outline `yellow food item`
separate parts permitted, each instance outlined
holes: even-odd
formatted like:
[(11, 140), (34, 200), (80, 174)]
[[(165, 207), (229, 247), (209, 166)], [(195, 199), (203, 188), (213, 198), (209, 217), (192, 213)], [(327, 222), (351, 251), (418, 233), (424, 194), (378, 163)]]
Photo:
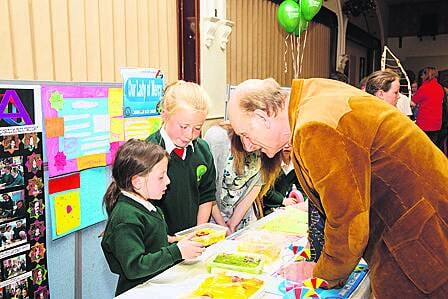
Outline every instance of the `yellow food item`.
[(254, 278), (242, 278), (237, 276), (233, 276), (222, 274), (217, 274), (217, 275), (209, 277), (191, 294), (197, 298), (202, 298), (225, 299), (229, 298), (240, 299), (245, 299), (249, 298), (253, 295), (263, 286), (264, 282), (261, 280)]
[(195, 236), (190, 240), (196, 241), (201, 243), (205, 246), (208, 246), (217, 242), (224, 239), (225, 237), (225, 231), (218, 231), (212, 228), (204, 228), (194, 231)]

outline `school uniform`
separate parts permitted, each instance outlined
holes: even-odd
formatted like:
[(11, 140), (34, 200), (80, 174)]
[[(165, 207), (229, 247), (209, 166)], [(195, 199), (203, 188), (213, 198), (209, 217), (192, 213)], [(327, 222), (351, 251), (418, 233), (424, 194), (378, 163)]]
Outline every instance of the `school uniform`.
[(215, 200), (215, 195), (216, 189), (215, 180), (216, 172), (211, 152), (207, 143), (203, 140), (198, 138), (191, 142), (186, 148), (183, 157), (179, 157), (174, 150), (174, 145), (167, 135), (163, 128), (148, 137), (146, 141), (158, 144), (167, 150), (171, 157), (168, 167), (168, 176), (171, 181), (163, 198), (155, 204), (161, 208), (164, 213), (166, 222), (168, 226), (168, 233), (172, 235), (177, 232), (197, 225), (197, 220), (198, 210), (200, 205)]
[(162, 211), (154, 206), (149, 202), (138, 198), (129, 193), (125, 193), (120, 195), (114, 208), (109, 218), (101, 244), (105, 256), (111, 271), (119, 275), (119, 278), (115, 294), (118, 295), (142, 283), (167, 269), (183, 259), (177, 244), (169, 244), (167, 238), (167, 230)]
[(282, 207), (284, 198), (288, 196), (291, 190), (293, 184), (303, 193), (301, 189), (292, 164), (286, 165), (282, 161), (282, 170), (276, 180), (274, 185), (266, 194), (263, 199), (263, 206), (264, 214), (266, 215), (272, 212), (274, 208)]

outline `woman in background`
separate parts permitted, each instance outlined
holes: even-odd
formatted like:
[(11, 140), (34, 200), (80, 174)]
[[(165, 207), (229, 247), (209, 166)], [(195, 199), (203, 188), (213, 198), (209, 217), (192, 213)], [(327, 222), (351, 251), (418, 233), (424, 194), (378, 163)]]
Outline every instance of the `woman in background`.
[(443, 87), (437, 82), (438, 72), (435, 67), (427, 67), (424, 68), (421, 76), (422, 84), (412, 98), (412, 102), (419, 105), (418, 116), (417, 114), (416, 123), (428, 136), (432, 140), (434, 144), (438, 145), (437, 142), (442, 123), (442, 105), (444, 94)]

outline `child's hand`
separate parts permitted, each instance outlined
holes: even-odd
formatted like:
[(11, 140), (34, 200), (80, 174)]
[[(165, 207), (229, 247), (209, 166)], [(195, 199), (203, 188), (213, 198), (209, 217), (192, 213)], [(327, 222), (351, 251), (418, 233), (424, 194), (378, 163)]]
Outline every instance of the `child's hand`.
[(196, 258), (202, 254), (202, 253), (205, 249), (203, 245), (201, 243), (193, 241), (191, 239), (195, 234), (193, 233), (181, 239), (177, 244), (181, 253), (183, 259), (191, 259)]
[(178, 239), (176, 236), (172, 236), (168, 235), (167, 236), (168, 241), (170, 244), (175, 242), (179, 240)]
[(233, 223), (232, 218), (228, 220), (226, 224), (228, 228), (228, 235), (233, 234), (236, 230), (236, 228), (238, 224), (239, 223), (235, 224)]
[(287, 206), (291, 205), (296, 204), (299, 202), (298, 199), (290, 197), (286, 197), (288, 198), (284, 198), (283, 203), (282, 201), (283, 206)]

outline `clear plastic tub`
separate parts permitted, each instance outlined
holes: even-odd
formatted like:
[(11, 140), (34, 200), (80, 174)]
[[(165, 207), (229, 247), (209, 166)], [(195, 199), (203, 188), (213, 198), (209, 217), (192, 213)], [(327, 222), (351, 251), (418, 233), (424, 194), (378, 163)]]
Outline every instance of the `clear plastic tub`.
[(208, 246), (218, 242), (225, 239), (226, 233), (228, 228), (226, 227), (211, 223), (206, 223), (175, 233), (176, 239), (179, 240), (188, 235), (195, 232), (195, 236), (191, 240), (202, 243), (204, 246)]
[(277, 233), (273, 233), (260, 231), (247, 231), (243, 236), (238, 239), (237, 251), (252, 253), (263, 255), (266, 259), (266, 263), (270, 263), (274, 261), (278, 258), (282, 248), (285, 246), (288, 241), (285, 237)]
[(211, 257), (206, 263), (208, 272), (216, 272), (213, 270), (218, 270), (222, 269), (229, 270), (235, 272), (243, 272), (253, 274), (259, 274), (263, 271), (264, 263), (264, 256), (250, 253), (234, 252), (221, 252)]

